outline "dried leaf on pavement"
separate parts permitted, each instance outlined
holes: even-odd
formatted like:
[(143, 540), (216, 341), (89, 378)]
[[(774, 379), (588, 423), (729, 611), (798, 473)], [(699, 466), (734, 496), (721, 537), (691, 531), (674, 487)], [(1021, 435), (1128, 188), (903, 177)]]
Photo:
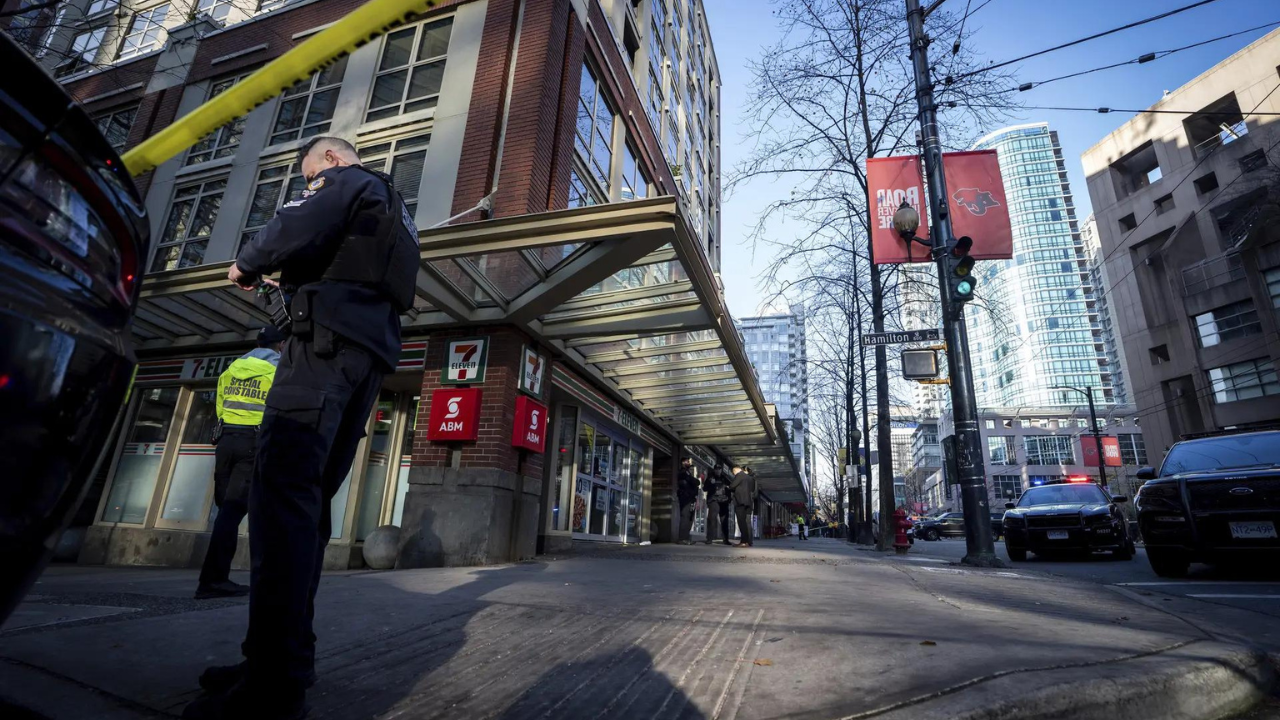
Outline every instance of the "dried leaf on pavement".
[(924, 640), (919, 643), (920, 645), (925, 646), (935, 646), (938, 644), (934, 641), (930, 640)]
[(757, 659), (753, 661), (755, 665), (762, 666), (772, 666), (773, 664), (772, 660), (766, 659), (760, 658), (762, 659)]

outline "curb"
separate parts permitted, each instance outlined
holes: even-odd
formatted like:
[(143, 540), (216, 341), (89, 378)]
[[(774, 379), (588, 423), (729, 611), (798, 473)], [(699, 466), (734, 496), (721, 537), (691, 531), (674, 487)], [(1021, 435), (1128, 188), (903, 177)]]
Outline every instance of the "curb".
[(873, 717), (882, 720), (1028, 720), (1038, 718), (1061, 720), (1113, 720), (1119, 716), (1128, 720), (1205, 720), (1226, 717), (1249, 710), (1277, 687), (1277, 668), (1264, 652), (1243, 646), (1215, 641), (1194, 641), (1178, 647), (1135, 658), (1079, 666), (1015, 672), (940, 692), (935, 696), (885, 711), (856, 715), (851, 718)]

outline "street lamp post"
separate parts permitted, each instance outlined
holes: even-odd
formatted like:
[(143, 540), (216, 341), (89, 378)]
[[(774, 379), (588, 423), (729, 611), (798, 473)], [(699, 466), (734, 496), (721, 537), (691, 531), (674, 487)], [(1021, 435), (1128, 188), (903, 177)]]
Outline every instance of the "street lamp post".
[(1105, 459), (1101, 441), (1092, 391), (1092, 387), (1080, 388), (1069, 386), (1054, 386), (1049, 389), (1058, 390), (1071, 390), (1085, 395), (1087, 399), (1091, 423), (1091, 431), (1094, 439), (1097, 456), (1100, 484), (1104, 489), (1108, 487), (1108, 483), (1105, 470)]

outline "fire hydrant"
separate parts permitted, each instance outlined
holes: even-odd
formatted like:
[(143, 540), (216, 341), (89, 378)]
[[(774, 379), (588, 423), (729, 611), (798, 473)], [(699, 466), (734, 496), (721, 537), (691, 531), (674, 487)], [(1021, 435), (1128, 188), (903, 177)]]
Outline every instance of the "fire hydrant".
[(893, 517), (895, 532), (895, 536), (893, 546), (898, 554), (906, 554), (909, 548), (910, 543), (906, 533), (912, 525), (904, 509), (900, 507), (893, 513)]

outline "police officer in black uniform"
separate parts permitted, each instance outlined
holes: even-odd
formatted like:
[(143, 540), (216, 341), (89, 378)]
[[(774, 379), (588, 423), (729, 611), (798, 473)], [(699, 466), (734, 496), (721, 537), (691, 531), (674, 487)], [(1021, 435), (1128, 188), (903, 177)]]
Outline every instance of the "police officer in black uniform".
[(413, 219), (388, 176), (362, 168), (354, 146), (336, 137), (315, 137), (301, 150), (299, 160), (307, 185), (302, 198), (286, 203), (272, 221), (242, 249), (227, 278), (241, 288), (250, 291), (267, 275), (279, 272), (279, 287), (288, 300), (291, 336), (284, 346), (261, 426), (249, 513), (251, 580), (249, 631), (242, 647), (246, 660), (238, 665), (209, 668), (199, 680), (208, 693), (186, 707), (184, 718), (293, 718), (305, 715), (305, 691), (314, 681), (314, 600), (330, 530), (330, 502), (349, 471), (384, 375), (395, 367), (401, 346), (398, 314), (412, 306), (419, 260), (418, 238)]

